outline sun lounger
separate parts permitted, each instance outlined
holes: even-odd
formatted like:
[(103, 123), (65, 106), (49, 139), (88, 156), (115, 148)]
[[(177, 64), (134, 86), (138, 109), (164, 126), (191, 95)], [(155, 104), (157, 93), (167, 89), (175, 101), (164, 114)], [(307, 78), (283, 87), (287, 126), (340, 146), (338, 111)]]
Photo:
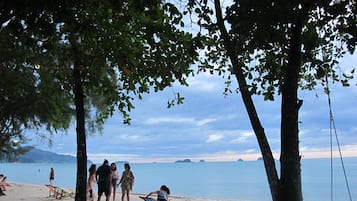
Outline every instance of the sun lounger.
[(60, 187), (54, 186), (53, 186), (46, 184), (46, 185), (49, 189), (51, 193), (56, 199), (60, 199), (69, 197), (74, 198), (74, 193), (72, 192), (67, 191), (64, 189)]
[(145, 201), (154, 201), (156, 200), (150, 197), (144, 196), (139, 196), (139, 198), (143, 199)]

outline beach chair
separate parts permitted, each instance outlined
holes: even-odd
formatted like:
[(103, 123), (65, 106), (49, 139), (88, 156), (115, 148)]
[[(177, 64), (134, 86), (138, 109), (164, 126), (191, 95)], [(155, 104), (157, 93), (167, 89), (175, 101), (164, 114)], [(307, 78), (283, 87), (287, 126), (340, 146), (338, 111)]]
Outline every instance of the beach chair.
[(74, 192), (71, 192), (67, 191), (64, 189), (60, 187), (50, 185), (46, 184), (46, 185), (49, 189), (50, 191), (56, 199), (61, 199), (71, 197), (69, 198), (74, 198), (75, 196)]
[(71, 192), (59, 187), (56, 187), (60, 192), (59, 196), (60, 194), (60, 198), (58, 199), (67, 198), (75, 198), (75, 193), (73, 192)]
[(47, 186), (50, 192), (50, 194), (53, 194), (51, 195), (57, 199), (58, 193), (55, 188), (55, 187), (51, 185), (45, 184), (45, 186)]
[(156, 200), (150, 197), (144, 196), (139, 196), (139, 198), (143, 199), (145, 201), (154, 201)]

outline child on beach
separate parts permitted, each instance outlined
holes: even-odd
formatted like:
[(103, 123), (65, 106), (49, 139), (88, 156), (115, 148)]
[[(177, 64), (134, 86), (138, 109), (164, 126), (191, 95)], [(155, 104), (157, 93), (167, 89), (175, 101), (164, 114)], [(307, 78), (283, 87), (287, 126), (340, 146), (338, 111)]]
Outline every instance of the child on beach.
[(169, 200), (168, 195), (169, 197), (170, 192), (169, 188), (165, 185), (162, 185), (159, 190), (158, 190), (148, 193), (145, 197), (141, 196), (139, 197), (145, 200), (146, 201), (150, 201), (155, 199), (149, 198), (149, 196), (153, 194), (157, 194), (157, 200), (155, 201), (167, 201)]

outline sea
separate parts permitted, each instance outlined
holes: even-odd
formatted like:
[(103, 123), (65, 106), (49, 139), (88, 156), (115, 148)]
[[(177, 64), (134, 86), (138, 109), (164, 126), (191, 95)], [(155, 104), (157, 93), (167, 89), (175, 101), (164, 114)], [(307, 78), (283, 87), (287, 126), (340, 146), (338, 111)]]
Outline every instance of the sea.
[[(171, 196), (190, 197), (200, 199), (235, 201), (272, 201), (263, 161), (259, 160), (256, 161), (212, 162), (165, 163), (130, 163), (133, 172), (135, 176), (135, 183), (133, 189), (133, 193), (147, 193), (157, 189), (164, 184), (170, 188)], [(343, 158), (343, 160), (336, 158), (332, 159), (302, 159), (301, 164), (302, 187), (303, 197), (303, 201), (350, 201), (357, 200), (357, 158)], [(0, 174), (6, 175), (9, 182), (26, 183), (40, 185), (48, 184), (48, 180), (50, 168), (53, 167), (55, 171), (55, 185), (70, 189), (75, 189), (77, 164), (68, 163), (0, 163)], [(120, 174), (123, 170), (123, 164), (117, 163)], [(276, 164), (279, 169), (278, 160)]]

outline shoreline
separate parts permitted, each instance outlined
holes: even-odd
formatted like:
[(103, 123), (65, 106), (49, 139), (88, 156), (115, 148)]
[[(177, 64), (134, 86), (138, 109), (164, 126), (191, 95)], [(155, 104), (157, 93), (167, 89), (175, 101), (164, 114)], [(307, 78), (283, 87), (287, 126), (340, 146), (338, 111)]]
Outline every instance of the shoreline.
[[(69, 201), (73, 201), (76, 199), (69, 197), (65, 197), (61, 199), (57, 199), (54, 197), (49, 197), (49, 188), (45, 184), (43, 185), (9, 182), (10, 186), (7, 186), (7, 190), (3, 192), (7, 195), (0, 196), (0, 201), (14, 201), (18, 200), (25, 201), (51, 201), (60, 200)], [(219, 201), (212, 199), (194, 198), (178, 196), (170, 196), (170, 201)], [(144, 196), (144, 193), (130, 193), (130, 201), (144, 201), (138, 196)], [(115, 201), (121, 201), (121, 192), (117, 192)], [(64, 189), (68, 192), (74, 192), (76, 189)], [(105, 200), (105, 196), (103, 193), (101, 200)], [(112, 201), (112, 197), (110, 200)]]

